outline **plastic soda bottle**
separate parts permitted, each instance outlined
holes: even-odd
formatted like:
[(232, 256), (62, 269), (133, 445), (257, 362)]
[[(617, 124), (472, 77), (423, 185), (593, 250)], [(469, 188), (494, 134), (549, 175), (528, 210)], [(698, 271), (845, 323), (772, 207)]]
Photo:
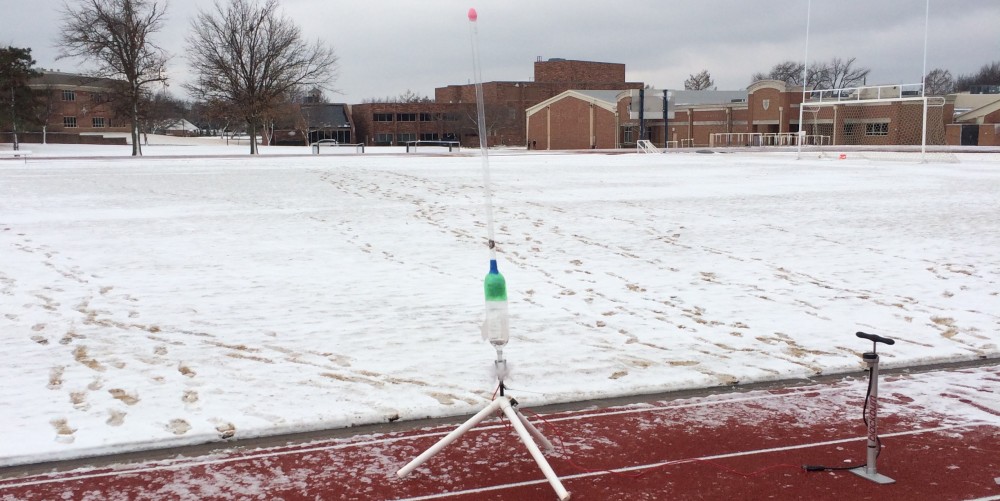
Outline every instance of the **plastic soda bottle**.
[(509, 339), (509, 322), (507, 296), (505, 279), (498, 271), (496, 259), (490, 259), (490, 272), (484, 278), (484, 286), (486, 313), (483, 328), (483, 337), (488, 340), (497, 347), (505, 345)]

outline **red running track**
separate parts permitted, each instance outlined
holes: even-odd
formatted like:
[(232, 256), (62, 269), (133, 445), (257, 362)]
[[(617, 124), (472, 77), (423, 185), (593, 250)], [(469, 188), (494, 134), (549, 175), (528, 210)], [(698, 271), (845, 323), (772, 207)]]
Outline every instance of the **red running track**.
[[(972, 369), (976, 382), (950, 391), (925, 390), (930, 374), (891, 377), (882, 382), (879, 425), (883, 448), (877, 462), (878, 472), (897, 480), (893, 485), (879, 485), (846, 471), (805, 473), (802, 464), (837, 466), (864, 462), (866, 429), (861, 420), (865, 381), (847, 381), (774, 390), (761, 390), (581, 411), (555, 412), (540, 417), (521, 409), (557, 447), (545, 456), (574, 500), (747, 500), (751, 499), (868, 500), (1000, 500), (1000, 397), (993, 390), (1000, 378), (1000, 367)], [(489, 418), (404, 478), (397, 478), (396, 471), (453, 429), (453, 425), (249, 450), (229, 445), (204, 456), (17, 477), (0, 479), (0, 500), (206, 500), (241, 499), (324, 500), (342, 499), (553, 500), (557, 496), (513, 430), (502, 419)]]

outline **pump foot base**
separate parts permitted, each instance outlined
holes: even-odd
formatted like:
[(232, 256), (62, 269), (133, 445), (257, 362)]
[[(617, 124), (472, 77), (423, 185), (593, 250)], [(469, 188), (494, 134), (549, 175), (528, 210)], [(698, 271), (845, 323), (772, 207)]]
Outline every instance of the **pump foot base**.
[(867, 471), (867, 467), (859, 467), (848, 471), (879, 484), (890, 484), (895, 483), (895, 480), (884, 475), (877, 473)]

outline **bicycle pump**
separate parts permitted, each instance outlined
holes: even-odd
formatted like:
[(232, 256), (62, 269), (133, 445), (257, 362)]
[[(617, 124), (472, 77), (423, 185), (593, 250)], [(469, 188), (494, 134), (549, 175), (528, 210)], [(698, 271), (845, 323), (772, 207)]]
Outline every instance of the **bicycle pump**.
[(877, 431), (878, 391), (878, 378), (879, 356), (876, 351), (877, 343), (882, 343), (893, 346), (895, 340), (876, 335), (857, 331), (856, 336), (863, 339), (867, 339), (873, 342), (872, 350), (863, 354), (862, 359), (867, 364), (870, 375), (868, 391), (866, 396), (864, 416), (868, 434), (867, 441), (867, 460), (866, 465), (849, 470), (857, 475), (880, 484), (890, 484), (896, 481), (882, 474), (877, 473), (876, 463), (881, 447)]

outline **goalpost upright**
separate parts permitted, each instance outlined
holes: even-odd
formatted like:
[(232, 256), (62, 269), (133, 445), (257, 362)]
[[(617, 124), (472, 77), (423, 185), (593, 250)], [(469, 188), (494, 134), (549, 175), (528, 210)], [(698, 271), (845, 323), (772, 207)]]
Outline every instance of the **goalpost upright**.
[[(812, 0), (807, 1), (805, 43), (802, 77), (802, 100), (798, 107), (798, 130), (796, 134), (797, 158), (801, 158), (803, 146), (807, 146), (807, 132), (806, 107), (810, 108), (813, 115), (813, 136), (817, 136), (816, 130), (822, 122), (832, 123), (832, 128), (829, 132), (834, 146), (851, 144), (851, 133), (857, 134), (863, 126), (863, 137), (855, 145), (877, 146), (888, 147), (920, 144), (920, 161), (926, 161), (928, 139), (935, 143), (944, 143), (943, 128), (939, 131), (929, 124), (929, 115), (937, 108), (943, 110), (944, 98), (927, 96), (926, 89), (927, 58), (930, 8), (930, 0), (925, 0), (925, 13), (922, 74), (919, 83), (825, 89), (811, 89), (815, 84), (809, 81), (809, 64), (812, 6)], [(916, 120), (915, 113), (902, 113), (902, 106), (896, 106), (888, 116), (874, 117), (880, 107), (900, 103), (917, 105), (919, 100), (921, 120)], [(834, 117), (820, 119), (819, 109), (832, 106)], [(877, 136), (888, 136), (897, 141), (894, 145), (884, 142)], [(849, 118), (842, 117), (841, 111), (848, 111), (856, 115)], [(928, 137), (928, 127), (934, 128), (934, 137)], [(918, 122), (920, 127), (919, 140), (914, 129)], [(944, 118), (941, 113), (942, 128)], [(877, 111), (864, 109), (869, 107)], [(899, 140), (905, 137), (905, 142)]]

